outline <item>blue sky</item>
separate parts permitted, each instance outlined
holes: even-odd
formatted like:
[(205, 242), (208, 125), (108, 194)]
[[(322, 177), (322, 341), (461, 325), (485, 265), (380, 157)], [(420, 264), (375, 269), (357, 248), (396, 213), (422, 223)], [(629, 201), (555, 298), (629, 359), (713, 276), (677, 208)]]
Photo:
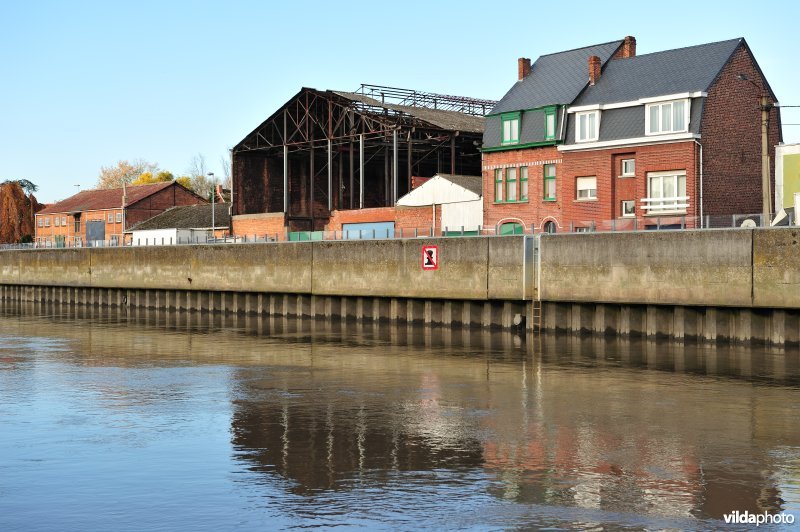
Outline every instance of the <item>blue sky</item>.
[[(39, 185), (39, 201), (54, 201), (95, 185), (100, 168), (122, 159), (147, 159), (176, 174), (185, 173), (193, 156), (203, 153), (211, 170), (221, 174), (220, 157), (303, 86), (325, 89), (355, 90), (362, 82), (498, 100), (516, 80), (516, 58), (529, 57), (635, 35), (638, 54), (745, 36), (782, 105), (800, 105), (800, 70), (796, 66), (800, 8), (787, 2), (784, 6), (738, 2), (674, 2), (656, 7), (642, 3), (626, 9), (614, 3), (464, 2), (299, 2), (275, 4), (231, 0), (225, 1), (0, 2), (0, 124), (0, 180), (27, 178)], [(800, 142), (800, 126), (784, 126), (784, 142)], [(800, 108), (782, 110), (783, 123), (800, 123)]]

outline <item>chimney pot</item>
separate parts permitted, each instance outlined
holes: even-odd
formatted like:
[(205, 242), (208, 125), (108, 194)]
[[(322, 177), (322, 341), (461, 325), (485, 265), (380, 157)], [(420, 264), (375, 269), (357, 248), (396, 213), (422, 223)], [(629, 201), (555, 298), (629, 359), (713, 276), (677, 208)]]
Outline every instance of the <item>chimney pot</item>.
[(621, 56), (623, 58), (630, 58), (636, 56), (636, 41), (635, 37), (631, 36), (625, 36), (622, 47)]
[(522, 80), (530, 74), (531, 70), (531, 58), (518, 58), (518, 78), (520, 82)]
[(601, 73), (601, 59), (597, 56), (590, 56), (588, 60), (589, 81), (590, 85), (594, 85), (599, 78)]

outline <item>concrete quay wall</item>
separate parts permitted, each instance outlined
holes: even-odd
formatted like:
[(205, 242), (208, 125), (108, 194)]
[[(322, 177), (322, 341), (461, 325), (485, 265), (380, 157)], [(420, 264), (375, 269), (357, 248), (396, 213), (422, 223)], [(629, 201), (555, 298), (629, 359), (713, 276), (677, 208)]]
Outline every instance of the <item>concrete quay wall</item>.
[[(503, 238), (464, 238), (222, 245), (64, 249), (7, 251), (0, 253), (0, 284), (27, 286), (67, 286), (72, 287), (279, 293), (358, 297), (388, 297), (471, 300), (523, 299), (524, 237)], [(435, 270), (422, 270), (422, 245), (438, 245), (439, 267)], [(528, 271), (528, 293), (532, 293), (532, 271)]]
[(605, 233), (546, 236), (541, 239), (540, 288), (542, 301), (554, 302), (608, 303), (623, 304), (755, 308), (800, 308), (800, 228), (777, 228), (779, 229), (676, 231), (633, 233)]

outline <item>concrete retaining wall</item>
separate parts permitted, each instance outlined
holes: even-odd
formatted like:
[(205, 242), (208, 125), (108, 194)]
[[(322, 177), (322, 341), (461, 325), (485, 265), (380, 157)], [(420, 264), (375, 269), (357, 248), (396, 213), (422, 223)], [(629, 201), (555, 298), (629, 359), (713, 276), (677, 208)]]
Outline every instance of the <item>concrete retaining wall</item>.
[[(8, 251), (0, 253), (0, 284), (31, 286), (58, 286), (155, 290), (178, 290), (304, 294), (357, 297), (387, 297), (465, 300), (523, 300), (523, 236), (496, 238), (446, 238), (401, 240), (181, 246)], [(439, 254), (439, 269), (430, 271), (421, 269), (423, 245), (437, 245)]]
[(746, 230), (730, 231), (698, 231), (578, 235), (543, 237), (541, 247), (541, 291), (543, 300), (610, 303), (725, 306), (749, 307), (752, 303), (752, 277), (751, 254), (753, 232)]

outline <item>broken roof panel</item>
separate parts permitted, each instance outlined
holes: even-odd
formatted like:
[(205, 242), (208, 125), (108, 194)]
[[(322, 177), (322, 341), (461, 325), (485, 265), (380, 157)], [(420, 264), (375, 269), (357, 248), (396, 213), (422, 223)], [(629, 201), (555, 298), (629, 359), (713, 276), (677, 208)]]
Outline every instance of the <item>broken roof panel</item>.
[(381, 108), (401, 112), (427, 122), (436, 128), (453, 131), (461, 131), (479, 133), (483, 132), (484, 118), (454, 111), (448, 111), (416, 106), (400, 105), (388, 103), (384, 103), (363, 94), (339, 91), (329, 91), (335, 94), (347, 99), (365, 104), (371, 107)]

